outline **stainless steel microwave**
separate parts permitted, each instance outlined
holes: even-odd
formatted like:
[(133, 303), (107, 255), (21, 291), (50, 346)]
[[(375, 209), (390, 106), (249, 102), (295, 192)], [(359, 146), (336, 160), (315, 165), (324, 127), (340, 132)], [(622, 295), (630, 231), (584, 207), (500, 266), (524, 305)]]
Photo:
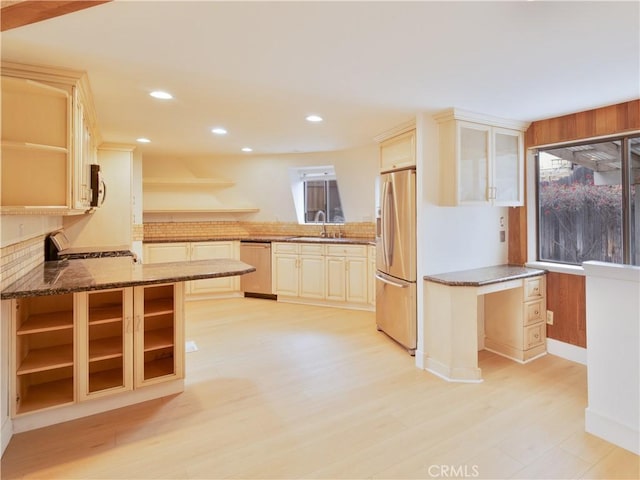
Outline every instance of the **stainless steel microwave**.
[(102, 173), (100, 169), (100, 165), (96, 164), (90, 164), (91, 185), (91, 198), (90, 207), (100, 207), (104, 202), (106, 198), (106, 185), (103, 178)]

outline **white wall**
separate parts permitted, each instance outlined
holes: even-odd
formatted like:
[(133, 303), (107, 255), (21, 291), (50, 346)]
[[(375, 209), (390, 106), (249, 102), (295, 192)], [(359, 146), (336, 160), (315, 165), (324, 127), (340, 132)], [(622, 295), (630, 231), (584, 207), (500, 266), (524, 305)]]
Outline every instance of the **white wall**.
[(104, 205), (96, 209), (94, 213), (85, 215), (65, 217), (63, 223), (65, 231), (72, 248), (113, 247), (130, 249), (132, 240), (132, 180), (133, 166), (132, 153), (133, 147), (104, 145), (98, 151), (98, 161), (101, 167), (107, 189)]
[(47, 216), (27, 215), (23, 216), (9, 215), (1, 215), (0, 220), (1, 224), (0, 247), (5, 247), (32, 238), (37, 237), (62, 228), (62, 217), (56, 216)]
[(422, 250), (422, 257), (420, 263), (421, 275), (477, 268), (508, 263), (508, 242), (500, 242), (501, 217), (504, 223), (505, 237), (508, 238), (508, 207), (476, 206), (446, 207), (438, 206), (439, 190), (439, 168), (437, 126), (430, 114), (424, 113), (418, 116), (418, 145), (422, 147), (422, 160), (421, 176), (422, 188), (419, 192), (419, 246)]
[[(417, 173), (417, 263), (417, 296), (418, 300), (417, 313), (417, 339), (416, 364), (418, 368), (424, 368), (424, 306), (422, 300), (424, 296), (424, 275), (477, 268), (508, 263), (508, 242), (500, 242), (499, 230), (504, 229), (508, 239), (508, 209), (504, 207), (479, 206), (444, 207), (438, 205), (439, 187), (438, 128), (430, 113), (417, 114), (416, 123)], [(500, 228), (501, 218), (504, 222), (504, 228)]]
[(585, 411), (585, 427), (586, 431), (640, 455), (640, 355), (638, 347), (640, 340), (640, 267), (600, 262), (585, 262), (586, 286), (587, 373), (588, 387), (588, 406)]
[[(221, 204), (233, 205), (240, 203), (248, 203), (259, 208), (260, 212), (235, 217), (240, 220), (274, 222), (297, 222), (290, 184), (288, 168), (317, 165), (335, 165), (341, 199), (347, 222), (374, 222), (375, 179), (378, 169), (378, 151), (376, 143), (367, 146), (343, 151), (300, 154), (272, 155), (245, 155), (205, 158), (166, 158), (143, 156), (143, 177), (186, 176), (223, 178), (236, 182), (233, 187), (216, 189), (215, 195)], [(163, 215), (145, 216), (145, 221), (183, 221), (226, 218), (224, 215), (201, 214), (193, 215)]]

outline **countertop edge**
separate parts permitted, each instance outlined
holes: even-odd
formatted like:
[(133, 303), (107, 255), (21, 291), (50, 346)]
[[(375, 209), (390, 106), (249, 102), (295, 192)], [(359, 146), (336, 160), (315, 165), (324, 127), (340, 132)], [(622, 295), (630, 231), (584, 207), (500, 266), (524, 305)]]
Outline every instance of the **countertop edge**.
[(171, 243), (190, 242), (194, 243), (203, 242), (228, 241), (235, 241), (257, 243), (263, 242), (266, 243), (278, 242), (291, 243), (313, 243), (347, 245), (351, 244), (358, 245), (368, 245), (375, 246), (375, 239), (366, 237), (347, 237), (335, 238), (329, 237), (293, 236), (274, 236), (266, 235), (264, 236), (258, 236), (242, 237), (238, 236), (224, 237), (203, 237), (199, 238), (189, 237), (178, 237), (158, 239), (143, 239), (143, 244), (154, 244)]
[[(255, 267), (239, 261), (233, 261), (240, 265), (228, 267), (217, 271), (186, 272), (182, 273), (160, 274), (153, 271), (175, 264), (177, 268), (182, 264), (193, 264), (193, 262), (174, 262), (162, 264), (152, 264), (148, 265), (138, 264), (132, 264), (131, 268), (137, 268), (150, 272), (147, 278), (140, 278), (116, 279), (99, 283), (79, 283), (75, 285), (59, 286), (52, 285), (48, 288), (26, 288), (7, 291), (12, 285), (0, 293), (0, 300), (7, 300), (21, 298), (64, 294), (140, 286), (182, 282), (186, 281), (242, 275), (256, 271)], [(45, 268), (43, 263), (35, 269)], [(199, 261), (195, 263), (206, 263), (209, 261)], [(72, 262), (81, 262), (81, 260), (72, 260)], [(104, 258), (103, 261), (109, 261), (109, 258)]]
[[(431, 275), (424, 275), (423, 280), (449, 286), (474, 287), (478, 287), (521, 279), (544, 275), (547, 271), (539, 269), (534, 269), (526, 267), (519, 267), (526, 271), (519, 273), (511, 274), (507, 274), (503, 276), (497, 276), (480, 280), (453, 280), (445, 278), (449, 275), (455, 274), (461, 276), (468, 272), (471, 276), (475, 272), (484, 269), (476, 269), (465, 271), (461, 271)], [(503, 266), (488, 267), (498, 269)], [(513, 267), (511, 266), (504, 266), (505, 267)]]

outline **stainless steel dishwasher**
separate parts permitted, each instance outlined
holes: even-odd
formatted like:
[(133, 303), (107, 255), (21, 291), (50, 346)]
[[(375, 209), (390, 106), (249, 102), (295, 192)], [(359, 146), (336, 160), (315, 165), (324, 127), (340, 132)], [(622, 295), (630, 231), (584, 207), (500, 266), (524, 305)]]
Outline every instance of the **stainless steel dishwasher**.
[(249, 241), (241, 241), (240, 248), (240, 260), (255, 267), (257, 271), (241, 276), (241, 288), (246, 296), (255, 296), (265, 298), (277, 298), (272, 292), (271, 279), (271, 242)]

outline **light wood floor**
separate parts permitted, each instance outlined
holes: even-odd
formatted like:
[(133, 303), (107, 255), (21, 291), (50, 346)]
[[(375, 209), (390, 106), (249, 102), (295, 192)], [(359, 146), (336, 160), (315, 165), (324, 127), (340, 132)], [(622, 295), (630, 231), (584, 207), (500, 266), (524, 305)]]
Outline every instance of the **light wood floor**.
[(373, 313), (284, 304), (258, 299), (230, 299), (187, 305), (187, 339), (196, 341), (199, 351), (187, 354), (187, 382), (183, 394), (14, 436), (2, 460), (2, 478), (97, 478), (110, 479), (163, 478), (240, 479), (277, 478), (509, 478), (546, 479), (585, 478), (640, 478), (639, 457), (584, 432), (584, 409), (586, 405), (586, 367), (550, 355), (524, 366), (486, 352), (479, 353), (485, 380), (483, 384), (451, 384), (415, 368), (413, 358), (375, 329)]

